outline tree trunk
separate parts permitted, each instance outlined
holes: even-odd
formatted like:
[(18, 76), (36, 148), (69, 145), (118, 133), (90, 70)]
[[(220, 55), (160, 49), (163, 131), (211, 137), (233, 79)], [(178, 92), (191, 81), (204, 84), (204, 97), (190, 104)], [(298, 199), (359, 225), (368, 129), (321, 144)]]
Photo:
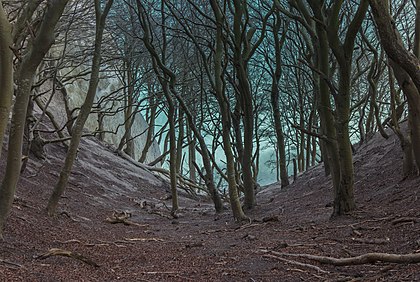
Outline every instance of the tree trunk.
[(138, 0), (137, 1), (138, 17), (144, 32), (143, 41), (146, 48), (152, 57), (153, 70), (158, 77), (164, 95), (168, 106), (168, 114), (169, 130), (168, 134), (169, 138), (170, 161), (169, 159), (170, 182), (172, 198), (172, 208), (171, 213), (174, 217), (179, 208), (179, 205), (177, 189), (177, 147), (175, 127), (175, 104), (171, 94), (175, 90), (176, 76), (165, 67), (166, 55), (166, 38), (165, 27), (164, 2), (161, 3), (162, 23), (162, 57), (159, 57), (154, 46), (152, 44), (152, 40), (149, 19), (146, 15), (146, 12), (142, 3)]
[(99, 80), (99, 74), (101, 59), (101, 51), (103, 34), (106, 18), (114, 0), (108, 0), (103, 12), (101, 12), (100, 4), (100, 0), (95, 0), (96, 24), (96, 29), (94, 53), (92, 61), (91, 74), (87, 95), (72, 130), (72, 135), (69, 147), (64, 164), (60, 173), (59, 179), (48, 201), (47, 208), (48, 215), (55, 216), (59, 202), (59, 201), (67, 186), (73, 164), (76, 157), (78, 148), (81, 138), (84, 125), (91, 111), (95, 96)]
[(406, 136), (401, 130), (399, 124), (399, 120), (397, 110), (397, 94), (394, 85), (394, 76), (392, 68), (390, 62), (388, 65), (388, 72), (390, 92), (391, 124), (391, 128), (393, 129), (400, 141), (400, 143), (403, 153), (403, 177), (405, 178), (415, 173), (416, 168), (414, 162), (411, 138)]
[[(208, 189), (214, 204), (216, 212), (221, 212), (223, 209), (223, 205), (219, 194), (214, 183), (214, 180), (209, 153), (206, 143), (204, 139), (197, 128), (194, 123), (194, 118), (186, 105), (184, 101), (178, 94), (176, 91), (173, 91), (174, 94), (181, 106), (188, 120), (188, 124), (195, 137), (198, 141), (200, 146), (203, 163), (205, 171), (205, 183)], [(194, 150), (194, 156), (195, 154), (195, 147)]]
[(355, 41), (357, 35), (364, 19), (369, 6), (367, 0), (361, 0), (356, 12), (347, 27), (343, 44), (341, 41), (342, 36), (339, 31), (341, 23), (339, 16), (343, 3), (342, 1), (335, 1), (329, 9), (327, 29), (328, 41), (330, 47), (337, 61), (339, 69), (339, 88), (334, 97), (336, 108), (336, 137), (339, 156), (340, 182), (335, 192), (333, 216), (339, 216), (350, 212), (355, 209), (354, 193), (353, 189), (354, 181), (354, 176), (352, 154), (352, 150), (349, 133), (351, 82), (351, 77), (352, 63)]
[(7, 162), (6, 167), (6, 171), (0, 187), (0, 236), (2, 236), (5, 221), (12, 204), (21, 166), (21, 158), (23, 135), (26, 113), (35, 72), (45, 55), (47, 53), (54, 41), (54, 29), (62, 14), (68, 0), (58, 0), (49, 2), (40, 27), (35, 37), (28, 47), (28, 51), (24, 57), (20, 66), (16, 74), (16, 83), (17, 87), (15, 104), (13, 110), (9, 139)]
[[(330, 99), (330, 90), (326, 79), (318, 75), (319, 95), (317, 98), (318, 111), (319, 115), (322, 134), (326, 135), (327, 140), (321, 140), (321, 148), (323, 148), (323, 161), (331, 174), (334, 193), (334, 199), (339, 191), (340, 179), (340, 172), (338, 150), (336, 137), (335, 118), (332, 111), (332, 107)], [(319, 69), (327, 79), (329, 76), (329, 48), (327, 35), (322, 22), (316, 22), (316, 33), (318, 37), (318, 42), (314, 42), (317, 47), (317, 64)], [(319, 19), (323, 19), (321, 12), (316, 10)], [(328, 171), (326, 170), (326, 175)]]
[(254, 27), (248, 25), (249, 16), (248, 5), (247, 1), (241, 0), (233, 0), (233, 25), (231, 37), (232, 37), (233, 65), (236, 75), (239, 100), (243, 114), (242, 118), (243, 124), (244, 151), (241, 159), (242, 167), (244, 190), (244, 208), (251, 209), (256, 205), (255, 192), (256, 184), (252, 173), (253, 161), (254, 120), (254, 108), (252, 91), (248, 71), (248, 63), (256, 48), (263, 40), (265, 33), (265, 28), (268, 17), (270, 16), (274, 9), (270, 9), (263, 20), (261, 31), (258, 40), (252, 42), (253, 36), (256, 31)]
[(352, 154), (349, 132), (350, 106), (350, 85), (351, 63), (348, 68), (344, 66), (340, 66), (340, 73), (339, 92), (340, 97), (336, 99), (336, 113), (337, 119), (336, 123), (337, 133), (337, 141), (339, 156), (340, 178), (340, 183), (339, 188), (336, 192), (334, 202), (334, 208), (333, 215), (342, 215), (354, 210), (355, 206), (353, 186), (354, 184), (354, 174)]
[(13, 93), (13, 54), (11, 48), (13, 44), (11, 30), (11, 26), (8, 20), (5, 12), (2, 5), (0, 5), (0, 90), (1, 88), (0, 95), (0, 157), (1, 157), (4, 135), (8, 124), (11, 105)]
[(279, 107), (279, 89), (278, 84), (280, 80), (281, 76), (282, 67), (281, 58), (281, 50), (283, 46), (286, 39), (286, 30), (283, 34), (281, 38), (279, 38), (280, 27), (281, 23), (281, 19), (279, 13), (276, 13), (275, 21), (273, 29), (273, 33), (275, 45), (275, 71), (272, 76), (271, 95), (271, 105), (273, 112), (273, 116), (276, 136), (277, 138), (277, 146), (279, 162), (280, 175), (281, 183), (281, 187), (287, 187), (289, 184), (288, 173), (287, 169), (286, 160), (285, 143), (282, 124), (281, 121), (281, 115)]
[(182, 151), (183, 146), (184, 136), (184, 112), (182, 108), (178, 108), (178, 113), (179, 111), (178, 118), (178, 130), (177, 149), (177, 156), (176, 169), (177, 173), (181, 173), (182, 169), (182, 155), (183, 149)]
[(231, 123), (229, 117), (229, 108), (227, 99), (224, 92), (223, 81), (223, 68), (222, 64), (224, 47), (223, 42), (223, 32), (224, 16), (216, 0), (210, 0), (211, 5), (216, 19), (216, 44), (214, 58), (214, 66), (215, 92), (221, 113), (222, 125), (222, 136), (227, 165), (227, 171), (229, 195), (230, 203), (235, 220), (240, 221), (247, 219), (242, 209), (239, 199), (237, 190), (236, 175), (230, 137), (230, 133)]
[(126, 146), (124, 150), (130, 157), (134, 159), (135, 155), (135, 151), (134, 140), (132, 137), (132, 127), (135, 118), (135, 114), (133, 114), (134, 96), (134, 83), (135, 79), (133, 79), (133, 73), (131, 64), (127, 63), (127, 72), (128, 92), (125, 101), (126, 102), (124, 114), (125, 114), (125, 122), (124, 124), (125, 134), (124, 134)]
[[(394, 22), (389, 13), (388, 5), (388, 1), (369, 0), (370, 4), (381, 41), (382, 45), (390, 59), (396, 77), (398, 82), (403, 89), (403, 91), (407, 98), (409, 109), (409, 114), (411, 122), (411, 138), (412, 144), (420, 144), (420, 60), (415, 56), (420, 54), (413, 54), (404, 47), (400, 34), (395, 26)], [(416, 19), (415, 52), (419, 52), (419, 40), (420, 34), (418, 34), (419, 19), (420, 15), (416, 14)], [(420, 169), (420, 146), (413, 146), (414, 158), (418, 169)], [(417, 5), (417, 11), (420, 9)], [(416, 4), (419, 4), (417, 0)]]
[(142, 151), (139, 160), (140, 163), (144, 163), (146, 159), (149, 149), (153, 143), (154, 131), (155, 122), (156, 118), (157, 103), (156, 102), (155, 95), (151, 90), (151, 86), (149, 82), (148, 85), (148, 95), (150, 111), (148, 127), (147, 131), (147, 135), (143, 150)]
[(188, 146), (188, 159), (189, 175), (189, 179), (194, 183), (196, 183), (197, 179), (197, 175), (195, 166), (196, 160), (196, 148), (195, 150), (196, 143), (193, 137), (191, 127), (188, 123), (187, 130), (187, 140), (189, 145)]

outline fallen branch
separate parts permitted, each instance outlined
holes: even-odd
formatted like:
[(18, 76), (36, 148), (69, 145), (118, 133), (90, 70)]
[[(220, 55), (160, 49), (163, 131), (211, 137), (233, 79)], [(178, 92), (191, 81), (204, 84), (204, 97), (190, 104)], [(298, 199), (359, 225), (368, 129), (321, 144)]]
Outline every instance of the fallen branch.
[(17, 263), (6, 260), (0, 259), (0, 263), (2, 263), (8, 265), (14, 266), (20, 268), (23, 266)]
[(267, 254), (262, 257), (268, 258), (272, 258), (281, 261), (291, 264), (308, 268), (313, 269), (321, 273), (328, 273), (328, 272), (316, 266), (309, 264), (299, 262), (290, 260), (276, 256), (277, 255)]
[(162, 242), (165, 240), (158, 238), (125, 238), (123, 239), (129, 242), (148, 242), (153, 241), (158, 242)]
[(415, 217), (404, 217), (396, 219), (391, 222), (393, 226), (394, 225), (405, 223), (416, 223), (420, 221), (420, 219), (419, 219)]
[(136, 223), (128, 219), (129, 218), (131, 217), (131, 214), (124, 211), (122, 212), (118, 212), (114, 211), (111, 217), (107, 217), (105, 221), (109, 223), (114, 224), (121, 223), (125, 225), (132, 225), (142, 227), (146, 227), (149, 225), (145, 224), (142, 224)]
[(356, 238), (352, 238), (352, 242), (353, 241), (357, 243), (366, 244), (377, 244), (381, 245), (390, 243), (390, 238), (380, 239), (372, 239)]
[(399, 263), (404, 264), (416, 263), (420, 263), (420, 253), (406, 254), (401, 255), (397, 254), (381, 253), (368, 253), (358, 256), (346, 258), (337, 258), (324, 256), (320, 256), (307, 254), (299, 254), (283, 253), (267, 250), (262, 250), (261, 252), (269, 254), (276, 256), (287, 256), (292, 257), (303, 258), (311, 260), (316, 261), (323, 264), (330, 264), (335, 266), (339, 266), (358, 265), (379, 262)]
[(75, 239), (69, 239), (71, 240), (63, 241), (56, 241), (57, 243), (64, 244), (70, 244), (74, 243), (81, 244), (83, 243), (79, 240)]
[(173, 215), (172, 216), (164, 214), (164, 213), (154, 210), (148, 211), (149, 214), (153, 214), (169, 219), (171, 219), (178, 218)]
[(47, 252), (43, 254), (36, 257), (36, 259), (43, 259), (41, 260), (48, 258), (52, 256), (62, 256), (71, 258), (82, 261), (83, 262), (87, 264), (95, 267), (99, 267), (99, 265), (92, 260), (78, 253), (56, 248), (52, 248)]

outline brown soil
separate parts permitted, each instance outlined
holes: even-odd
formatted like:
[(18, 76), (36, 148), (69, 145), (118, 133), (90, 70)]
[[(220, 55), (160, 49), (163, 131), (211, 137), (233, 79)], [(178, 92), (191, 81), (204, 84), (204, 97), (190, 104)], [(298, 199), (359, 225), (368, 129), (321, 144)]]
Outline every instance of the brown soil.
[[(170, 219), (170, 203), (168, 186), (148, 172), (136, 167), (114, 154), (113, 150), (93, 139), (84, 139), (67, 191), (61, 202), (61, 214), (55, 219), (48, 218), (45, 213), (46, 202), (57, 178), (66, 151), (59, 145), (47, 145), (48, 161), (30, 160), (19, 184), (13, 208), (5, 230), (5, 240), (0, 243), (0, 281), (244, 281), (420, 281), (420, 264), (404, 264), (380, 263), (337, 267), (299, 258), (282, 257), (289, 260), (306, 264), (300, 265), (267, 257), (263, 250), (297, 254), (311, 254), (336, 257), (348, 257), (373, 252), (382, 252), (404, 254), (420, 252), (420, 227), (419, 178), (401, 179), (401, 150), (395, 136), (386, 141), (377, 136), (360, 148), (355, 156), (356, 178), (355, 188), (357, 209), (352, 215), (330, 220), (332, 192), (330, 179), (324, 176), (322, 164), (314, 167), (302, 175), (288, 188), (281, 191), (278, 185), (271, 185), (258, 193), (258, 207), (248, 214), (253, 219), (251, 223), (239, 224), (234, 222), (228, 209), (222, 214), (215, 214), (209, 201), (187, 197), (184, 192), (180, 200), (182, 208), (177, 219)], [(95, 267), (73, 257), (51, 256), (44, 259), (38, 257), (54, 247), (79, 254), (99, 265)], [(113, 224), (106, 221), (115, 211), (131, 213), (131, 225)], [(3, 171), (4, 159), (0, 165)], [(310, 265), (321, 268), (317, 270)]]

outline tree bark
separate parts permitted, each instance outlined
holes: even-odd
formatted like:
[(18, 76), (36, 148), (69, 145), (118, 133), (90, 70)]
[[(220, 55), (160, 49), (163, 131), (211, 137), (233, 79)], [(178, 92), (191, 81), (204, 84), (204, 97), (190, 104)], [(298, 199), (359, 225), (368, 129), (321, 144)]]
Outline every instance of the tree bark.
[(148, 126), (147, 135), (143, 150), (142, 151), (139, 160), (140, 163), (144, 163), (146, 159), (148, 151), (153, 143), (154, 131), (156, 116), (157, 105), (155, 97), (155, 93), (152, 93), (152, 88), (150, 82), (148, 82), (148, 97), (150, 109), (149, 121)]
[(279, 160), (280, 175), (281, 183), (281, 187), (287, 187), (289, 183), (286, 161), (285, 143), (282, 124), (281, 121), (281, 115), (279, 107), (279, 88), (278, 84), (281, 78), (282, 69), (281, 54), (281, 50), (286, 39), (286, 30), (282, 35), (280, 39), (279, 36), (281, 21), (279, 13), (276, 13), (275, 17), (275, 21), (273, 29), (274, 42), (275, 46), (275, 71), (272, 75), (271, 98), (271, 104), (273, 112), (274, 123), (277, 140), (277, 145)]
[(127, 77), (128, 91), (127, 96), (125, 99), (126, 104), (124, 112), (125, 120), (124, 126), (125, 134), (124, 134), (126, 146), (124, 150), (130, 157), (134, 159), (135, 155), (135, 146), (134, 141), (132, 137), (132, 127), (135, 118), (135, 114), (133, 114), (134, 96), (134, 83), (135, 79), (133, 79), (134, 73), (133, 75), (132, 65), (128, 62), (126, 63), (127, 69)]
[(12, 41), (11, 26), (7, 18), (4, 10), (2, 5), (0, 3), (0, 90), (1, 88), (0, 95), (0, 157), (1, 157), (4, 135), (8, 124), (13, 92), (13, 54), (11, 48), (13, 44)]

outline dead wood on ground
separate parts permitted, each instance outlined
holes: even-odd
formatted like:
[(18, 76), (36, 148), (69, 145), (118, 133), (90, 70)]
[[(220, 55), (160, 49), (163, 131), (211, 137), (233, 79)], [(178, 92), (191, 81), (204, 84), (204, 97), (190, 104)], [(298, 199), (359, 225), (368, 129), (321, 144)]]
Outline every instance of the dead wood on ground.
[(134, 222), (128, 219), (131, 217), (131, 213), (125, 212), (126, 211), (120, 212), (114, 211), (111, 217), (107, 217), (105, 221), (109, 223), (114, 224), (121, 223), (125, 225), (132, 225), (142, 227), (146, 227), (149, 225), (145, 224), (141, 224)]
[(328, 272), (316, 266), (309, 264), (299, 262), (283, 258), (280, 257), (275, 255), (269, 254), (267, 254), (262, 257), (268, 258), (272, 258), (281, 261), (291, 264), (295, 265), (312, 269), (317, 271), (321, 273), (328, 273)]
[(390, 243), (390, 238), (381, 239), (377, 239), (359, 238), (352, 238), (352, 241), (357, 243), (366, 244), (375, 244), (382, 245)]
[(420, 222), (420, 219), (419, 219), (415, 217), (401, 217), (403, 218), (398, 218), (394, 220), (391, 222), (393, 226), (394, 225), (406, 223), (415, 223)]
[(270, 254), (276, 256), (285, 256), (299, 258), (303, 258), (311, 260), (316, 261), (323, 264), (330, 264), (336, 266), (342, 266), (357, 265), (373, 263), (378, 262), (399, 263), (403, 264), (420, 263), (420, 253), (405, 254), (399, 255), (401, 254), (377, 253), (368, 253), (361, 255), (353, 257), (345, 258), (337, 258), (325, 256), (321, 256), (306, 254), (299, 254), (283, 253), (267, 250), (262, 250), (261, 252), (266, 254)]
[(69, 251), (64, 249), (52, 248), (47, 252), (36, 257), (36, 259), (45, 259), (54, 256), (62, 256), (72, 258), (83, 262), (87, 264), (95, 267), (99, 267), (99, 265), (95, 262), (89, 258), (82, 255), (78, 253)]
[(7, 265), (16, 267), (21, 268), (22, 266), (22, 265), (17, 263), (6, 260), (0, 259), (0, 263), (6, 264)]

